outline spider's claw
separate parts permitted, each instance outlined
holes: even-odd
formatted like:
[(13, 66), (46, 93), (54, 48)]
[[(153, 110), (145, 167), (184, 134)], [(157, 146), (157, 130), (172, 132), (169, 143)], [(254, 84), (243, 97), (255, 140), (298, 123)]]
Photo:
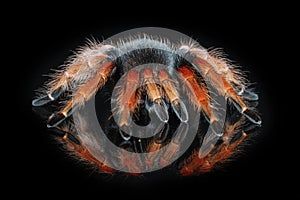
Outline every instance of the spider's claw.
[(246, 107), (247, 108), (242, 108), (236, 101), (232, 100), (233, 105), (235, 106), (237, 110), (241, 113), (248, 119), (253, 123), (259, 125), (261, 125), (262, 122), (260, 117), (254, 112), (256, 111), (250, 110), (250, 109)]
[(169, 119), (168, 110), (168, 109), (165, 103), (162, 99), (158, 100), (155, 100), (153, 105), (152, 106), (154, 111), (159, 118), (162, 122), (167, 123)]
[(53, 114), (52, 114), (49, 118), (47, 122), (47, 127), (50, 128), (55, 127), (61, 123), (61, 122), (65, 120), (66, 116), (62, 113), (61, 112), (57, 112)]
[(61, 87), (57, 89), (52, 92), (47, 94), (48, 95), (43, 95), (33, 100), (32, 103), (33, 106), (42, 106), (50, 102), (50, 101), (54, 101), (55, 100), (62, 94), (63, 90)]
[(56, 112), (52, 114), (49, 118), (47, 122), (47, 127), (50, 128), (55, 127), (61, 123), (68, 117), (73, 114), (74, 111), (76, 110), (77, 106), (74, 107), (66, 112), (64, 111)]
[(52, 100), (49, 98), (49, 95), (44, 95), (42, 96), (41, 96), (37, 98), (32, 101), (32, 106), (36, 106), (36, 107), (45, 105), (46, 104)]
[(177, 100), (174, 100), (171, 104), (172, 107), (177, 116), (181, 121), (182, 122), (186, 123), (187, 122), (189, 117), (188, 114), (185, 104), (179, 99), (175, 99)]
[(223, 129), (223, 127), (219, 120), (215, 118), (211, 118), (202, 110), (203, 115), (206, 120), (210, 125), (210, 126), (212, 133), (213, 133), (217, 136), (220, 137), (224, 134)]
[(243, 113), (243, 115), (249, 119), (252, 123), (259, 125), (261, 125), (262, 121), (260, 117), (252, 110), (248, 109), (246, 109)]

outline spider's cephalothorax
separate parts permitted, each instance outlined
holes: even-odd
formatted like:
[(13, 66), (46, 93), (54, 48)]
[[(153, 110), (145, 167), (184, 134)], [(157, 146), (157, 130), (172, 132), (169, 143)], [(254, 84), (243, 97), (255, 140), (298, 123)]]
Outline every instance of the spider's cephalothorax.
[[(144, 153), (157, 151), (165, 145), (171, 145), (171, 148), (155, 156), (146, 156), (144, 160), (137, 160), (130, 156), (110, 155), (117, 157), (118, 164), (130, 171), (138, 172), (142, 165), (159, 165), (163, 167), (177, 152), (176, 148), (180, 149), (180, 143), (172, 140), (174, 131), (180, 123), (187, 124), (192, 116), (186, 106), (191, 105), (197, 113), (201, 114), (196, 140), (186, 153), (177, 161), (180, 174), (187, 175), (210, 171), (217, 164), (229, 157), (246, 137), (251, 125), (261, 125), (261, 120), (254, 107), (259, 97), (247, 87), (247, 82), (240, 72), (216, 51), (208, 51), (199, 45), (193, 44), (173, 44), (166, 40), (158, 39), (144, 35), (117, 42), (103, 43), (91, 43), (70, 60), (64, 69), (53, 76), (54, 78), (46, 84), (44, 89), (33, 101), (33, 106), (42, 106), (50, 102), (57, 101), (65, 102), (63, 107), (49, 117), (47, 126), (60, 130), (61, 137), (73, 150), (79, 157), (97, 165), (102, 172), (111, 173), (115, 170), (108, 164), (109, 158), (104, 163), (97, 158), (82, 141), (69, 117), (78, 109), (82, 108), (86, 102), (109, 85), (116, 86), (116, 95), (109, 94), (114, 106), (112, 110), (108, 109), (101, 114), (106, 115), (106, 135), (121, 148), (137, 153)], [(134, 123), (144, 126), (150, 123), (150, 115), (155, 115), (158, 120), (164, 124), (159, 133), (151, 137), (141, 139), (130, 134), (133, 130), (130, 125)], [(227, 108), (218, 108), (218, 103), (214, 100), (214, 95), (222, 96), (226, 101)], [(224, 123), (220, 125), (220, 117), (215, 111), (219, 109), (227, 110)], [(213, 137), (206, 135), (207, 126), (211, 127)], [(120, 86), (115, 83), (122, 78), (123, 82)], [(115, 118), (110, 117), (114, 113)]]

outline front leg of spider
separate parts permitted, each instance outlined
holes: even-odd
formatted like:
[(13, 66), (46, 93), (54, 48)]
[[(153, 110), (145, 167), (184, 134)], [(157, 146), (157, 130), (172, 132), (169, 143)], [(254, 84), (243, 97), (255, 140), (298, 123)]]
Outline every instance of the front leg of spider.
[(164, 92), (164, 96), (168, 101), (171, 105), (173, 109), (177, 116), (181, 121), (182, 122), (186, 123), (188, 120), (188, 113), (185, 105), (181, 99), (180, 98), (177, 90), (178, 84), (176, 81), (171, 79), (168, 73), (165, 69), (161, 69), (163, 70), (160, 70), (158, 75), (162, 88)]
[[(199, 84), (195, 75), (187, 66), (182, 66), (184, 67), (179, 68), (179, 71), (185, 86), (186, 86), (186, 91), (188, 94), (190, 99), (197, 109), (197, 110), (201, 111), (202, 110), (206, 119), (210, 123), (212, 127), (215, 127), (218, 121), (217, 117), (214, 114), (211, 108), (210, 103), (210, 98), (207, 90), (205, 86), (201, 83)], [(218, 132), (213, 128), (215, 132), (215, 134), (219, 136), (222, 135), (222, 132)]]
[(154, 76), (152, 71), (150, 68), (146, 68), (143, 72), (143, 80), (145, 87), (145, 89), (147, 92), (148, 101), (147, 101), (150, 113), (153, 110), (157, 115), (162, 122), (167, 123), (169, 119), (168, 110), (166, 109), (168, 109), (164, 99), (163, 98), (162, 94), (162, 90), (159, 88), (154, 80)]
[(89, 100), (93, 95), (95, 95), (99, 88), (101, 88), (106, 82), (114, 66), (114, 63), (110, 62), (106, 62), (100, 66), (96, 73), (94, 77), (78, 88), (74, 95), (70, 101), (66, 103), (65, 107), (60, 111), (56, 113), (55, 113), (49, 118), (47, 126), (50, 127), (54, 127), (58, 125), (68, 117), (73, 114), (73, 113), (77, 108), (78, 106), (83, 105), (85, 101)]
[[(200, 71), (201, 74), (204, 74), (211, 83), (219, 92), (221, 94), (229, 98), (237, 109), (246, 117), (252, 122), (258, 125), (259, 125), (261, 124), (261, 120), (259, 116), (252, 110), (246, 105), (241, 96), (238, 95), (238, 94), (230, 82), (237, 83), (240, 81), (236, 80), (236, 76), (232, 76), (232, 73), (228, 67), (226, 71), (225, 72), (216, 70), (217, 69), (222, 69), (222, 68), (218, 62), (213, 62), (214, 61), (209, 62), (209, 59), (204, 59), (196, 53), (196, 57), (194, 60), (195, 65), (194, 65), (196, 69)], [(219, 63), (220, 63), (224, 64), (220, 60)], [(256, 96), (251, 98), (256, 99)], [(193, 53), (198, 51), (194, 50)], [(217, 58), (212, 59), (215, 61), (216, 59)], [(244, 86), (240, 87), (244, 88)]]
[[(127, 141), (131, 138), (131, 131), (130, 126), (132, 122), (132, 115), (131, 115), (137, 107), (138, 105), (138, 101), (140, 98), (140, 94), (137, 90), (138, 87), (140, 82), (140, 76), (139, 72), (135, 70), (130, 70), (126, 76), (126, 83), (119, 93), (117, 101), (117, 112), (119, 117), (118, 122), (120, 128), (119, 132), (123, 139)], [(125, 135), (122, 130), (123, 130), (127, 133)]]

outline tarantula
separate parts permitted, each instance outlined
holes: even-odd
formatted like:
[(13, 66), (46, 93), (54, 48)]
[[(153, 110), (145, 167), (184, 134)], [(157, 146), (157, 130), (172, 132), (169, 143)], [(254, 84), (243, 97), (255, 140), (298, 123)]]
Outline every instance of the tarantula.
[[(65, 68), (52, 75), (52, 78), (32, 102), (32, 106), (40, 106), (57, 101), (63, 104), (62, 108), (50, 116), (47, 123), (47, 127), (58, 129), (62, 140), (69, 146), (76, 155), (83, 159), (95, 164), (102, 172), (111, 173), (115, 171), (113, 165), (117, 164), (133, 174), (142, 173), (141, 167), (155, 165), (163, 167), (177, 154), (181, 145), (174, 135), (175, 129), (181, 129), (182, 137), (187, 137), (189, 129), (177, 124), (187, 124), (193, 119), (187, 106), (191, 106), (196, 113), (201, 114), (200, 120), (195, 126), (200, 128), (197, 132), (196, 140), (186, 153), (182, 155), (178, 162), (179, 174), (188, 175), (210, 171), (219, 163), (227, 159), (247, 136), (245, 124), (261, 125), (261, 119), (253, 105), (258, 99), (258, 95), (248, 88), (247, 82), (241, 71), (231, 64), (219, 51), (213, 50), (209, 51), (197, 44), (188, 42), (176, 44), (164, 39), (149, 35), (139, 35), (116, 42), (91, 42), (68, 61)], [(140, 153), (148, 153), (157, 151), (166, 145), (171, 146), (158, 154), (150, 154), (141, 160), (130, 156), (109, 154), (109, 156), (116, 157), (114, 164), (109, 163), (109, 158), (99, 159), (101, 153), (97, 154), (92, 151), (90, 146), (83, 142), (84, 138), (74, 127), (74, 122), (70, 118), (76, 110), (80, 110), (95, 95), (104, 91), (108, 95), (107, 99), (111, 99), (115, 107), (102, 112), (102, 121), (105, 125), (106, 136), (121, 148), (129, 152)], [(132, 136), (131, 124), (135, 123), (144, 126), (151, 122), (149, 115), (154, 115), (163, 125), (155, 136), (140, 138)], [(214, 96), (224, 97), (226, 104), (225, 109), (220, 107)], [(217, 112), (222, 109), (226, 111), (226, 115), (222, 123)], [(106, 150), (105, 144), (94, 144), (101, 149)], [(114, 98), (110, 89), (115, 87), (117, 91)], [(116, 82), (122, 78), (124, 82), (116, 87)], [(204, 133), (209, 129), (206, 127), (211, 127), (211, 132)], [(115, 118), (110, 117), (115, 113)]]

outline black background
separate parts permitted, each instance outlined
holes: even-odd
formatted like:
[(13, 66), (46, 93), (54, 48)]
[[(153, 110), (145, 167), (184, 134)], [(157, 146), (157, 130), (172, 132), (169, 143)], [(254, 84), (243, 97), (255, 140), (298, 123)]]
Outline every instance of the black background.
[[(25, 195), (40, 197), (38, 191), (47, 196), (58, 196), (62, 195), (71, 197), (84, 195), (88, 197), (92, 195), (97, 198), (104, 198), (105, 194), (122, 198), (155, 198), (173, 196), (213, 197), (241, 197), (236, 193), (240, 192), (244, 195), (257, 198), (262, 194), (268, 195), (276, 193), (284, 193), (282, 187), (285, 183), (287, 175), (286, 170), (292, 171), (283, 151), (286, 145), (285, 141), (281, 136), (283, 128), (279, 112), (282, 101), (278, 96), (278, 71), (273, 68), (281, 62), (276, 50), (278, 43), (277, 31), (285, 27), (277, 23), (278, 19), (274, 13), (265, 13), (270, 8), (252, 5), (246, 5), (231, 9), (210, 7), (193, 8), (182, 6), (173, 9), (157, 6), (157, 9), (148, 11), (132, 9), (120, 11), (103, 6), (97, 11), (89, 11), (85, 14), (79, 10), (72, 12), (58, 11), (54, 9), (49, 12), (41, 10), (31, 12), (32, 16), (25, 15), (17, 22), (13, 24), (15, 45), (11, 45), (13, 54), (14, 68), (18, 82), (18, 96), (16, 106), (20, 115), (18, 119), (21, 123), (15, 122), (14, 128), (17, 134), (10, 135), (9, 144), (17, 147), (16, 153), (9, 154), (10, 169), (14, 169), (10, 177), (11, 186)], [(176, 30), (197, 39), (204, 47), (222, 47), (231, 59), (243, 66), (252, 82), (256, 82), (260, 97), (260, 107), (263, 117), (263, 126), (260, 131), (260, 135), (249, 149), (246, 154), (220, 171), (196, 177), (182, 177), (159, 174), (154, 177), (142, 177), (134, 178), (126, 177), (102, 176), (88, 169), (75, 160), (69, 158), (52, 138), (41, 120), (32, 110), (31, 103), (35, 91), (46, 79), (41, 75), (50, 73), (50, 69), (62, 65), (65, 60), (79, 45), (83, 45), (87, 38), (95, 37), (101, 40), (123, 31), (134, 28), (150, 26), (163, 27)], [(108, 14), (103, 14), (102, 9), (111, 10)], [(114, 20), (111, 15), (117, 16)]]

